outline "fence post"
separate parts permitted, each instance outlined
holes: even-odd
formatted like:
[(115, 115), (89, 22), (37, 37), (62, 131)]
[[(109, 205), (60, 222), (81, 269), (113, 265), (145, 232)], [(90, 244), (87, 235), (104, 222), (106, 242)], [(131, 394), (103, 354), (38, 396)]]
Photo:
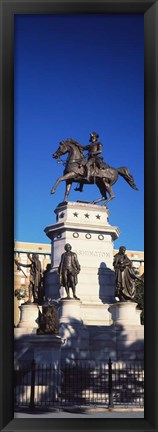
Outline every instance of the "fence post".
[(30, 409), (34, 409), (35, 407), (34, 399), (35, 391), (35, 361), (34, 359), (31, 363), (31, 387), (30, 402), (29, 407)]
[(112, 365), (111, 358), (109, 358), (108, 367), (108, 374), (109, 372), (108, 376), (109, 380), (108, 379), (109, 389), (109, 403), (108, 408), (111, 409), (112, 409), (114, 405), (113, 404), (113, 395), (112, 380)]

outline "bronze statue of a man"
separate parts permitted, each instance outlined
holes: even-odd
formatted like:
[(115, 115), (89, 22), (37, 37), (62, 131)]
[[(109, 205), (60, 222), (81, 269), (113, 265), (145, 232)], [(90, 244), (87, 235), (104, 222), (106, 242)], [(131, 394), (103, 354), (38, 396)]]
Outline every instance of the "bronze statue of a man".
[(134, 300), (136, 292), (135, 285), (135, 280), (140, 278), (136, 276), (132, 267), (132, 263), (125, 253), (127, 249), (123, 246), (119, 247), (119, 251), (114, 257), (113, 265), (115, 270), (115, 285), (116, 283), (115, 297), (118, 297), (120, 301), (123, 301)]
[[(99, 135), (99, 134), (95, 132), (91, 132), (93, 133), (90, 133), (90, 137), (89, 141), (92, 143), (85, 146), (81, 145), (79, 146), (83, 149), (81, 150), (88, 150), (88, 159), (86, 163), (84, 163), (84, 165), (86, 173), (86, 179), (89, 183), (90, 182), (91, 172), (91, 167), (93, 168), (93, 172), (94, 172), (93, 176), (95, 177), (95, 172), (96, 168), (97, 168), (101, 169), (103, 164), (103, 157), (99, 156), (102, 152), (102, 150), (103, 146), (101, 142), (98, 141)], [(82, 180), (79, 184), (79, 187), (77, 187), (76, 186), (75, 191), (79, 191), (82, 192), (83, 188), (83, 184)], [(105, 167), (109, 167), (109, 165), (104, 162), (104, 169)]]
[(87, 180), (88, 182), (90, 179), (90, 169), (92, 165), (94, 169), (95, 168), (94, 164), (95, 165), (99, 168), (100, 168), (101, 162), (103, 158), (101, 158), (97, 155), (101, 154), (102, 150), (102, 143), (97, 141), (99, 137), (99, 136), (96, 132), (92, 132), (91, 134), (90, 132), (90, 140), (88, 140), (92, 143), (86, 146), (82, 146), (82, 147), (84, 150), (88, 150), (88, 160), (86, 164), (86, 168)]
[(76, 253), (72, 252), (71, 249), (71, 245), (67, 243), (65, 246), (65, 253), (62, 254), (60, 264), (58, 270), (60, 277), (60, 284), (65, 288), (67, 296), (68, 297), (65, 298), (70, 299), (70, 287), (72, 290), (73, 294), (73, 298), (77, 300), (81, 300), (76, 296), (76, 286), (78, 282), (77, 278), (77, 274), (79, 273), (81, 268), (79, 263), (78, 260)]
[(15, 262), (16, 264), (18, 269), (20, 270), (20, 267), (25, 267), (30, 268), (30, 280), (28, 289), (29, 291), (29, 298), (28, 303), (38, 303), (39, 299), (39, 292), (41, 284), (42, 274), (41, 263), (37, 254), (32, 254), (32, 258), (29, 253), (28, 256), (28, 257), (31, 262), (30, 264), (25, 264), (19, 263), (16, 259)]

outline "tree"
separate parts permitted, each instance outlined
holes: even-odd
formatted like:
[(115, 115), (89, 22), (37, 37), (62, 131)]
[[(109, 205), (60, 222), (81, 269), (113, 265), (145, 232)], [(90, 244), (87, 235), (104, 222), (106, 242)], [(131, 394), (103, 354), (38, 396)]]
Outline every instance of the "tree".
[(140, 308), (142, 312), (141, 313), (141, 317), (140, 315), (141, 320), (141, 324), (144, 324), (144, 275), (142, 275), (141, 278), (141, 280), (137, 280), (136, 283), (136, 293), (135, 300), (138, 304), (139, 310)]

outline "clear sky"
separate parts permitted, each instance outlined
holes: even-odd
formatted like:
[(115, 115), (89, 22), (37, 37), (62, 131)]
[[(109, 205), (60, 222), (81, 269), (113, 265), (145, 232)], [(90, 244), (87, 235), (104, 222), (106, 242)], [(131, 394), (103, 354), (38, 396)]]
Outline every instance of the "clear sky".
[[(64, 199), (65, 184), (61, 182), (54, 195), (50, 195), (50, 191), (57, 178), (63, 174), (63, 166), (58, 164), (50, 155), (58, 148), (60, 140), (72, 137), (84, 145), (88, 145), (90, 132), (95, 131), (99, 133), (99, 140), (103, 143), (103, 159), (113, 167), (127, 166), (133, 175), (139, 191), (133, 190), (120, 176), (113, 188), (116, 197), (109, 205), (110, 215), (109, 220), (111, 224), (119, 227), (121, 234), (114, 247), (125, 245), (127, 249), (144, 250), (144, 84), (144, 28), (143, 15), (109, 14), (62, 15), (16, 15), (15, 20), (15, 172), (15, 240), (19, 241), (51, 243), (43, 231), (45, 227), (55, 222), (54, 208)], [(97, 187), (85, 185), (83, 194), (74, 191), (74, 183), (69, 197), (70, 201), (82, 200), (91, 201), (100, 197)]]

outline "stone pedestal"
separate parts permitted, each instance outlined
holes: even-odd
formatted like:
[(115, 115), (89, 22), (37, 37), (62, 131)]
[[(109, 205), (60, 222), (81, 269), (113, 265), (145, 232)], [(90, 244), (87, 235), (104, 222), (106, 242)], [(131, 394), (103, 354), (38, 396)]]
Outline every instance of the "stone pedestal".
[(115, 334), (115, 344), (116, 360), (128, 362), (133, 361), (143, 361), (144, 357), (144, 327), (145, 326), (141, 325), (140, 318), (141, 311), (138, 309), (136, 309), (137, 303), (129, 301), (123, 302), (118, 302), (110, 306), (109, 309), (113, 323), (112, 327)]
[(59, 312), (59, 324), (66, 323), (78, 325), (82, 323), (81, 318), (81, 304), (80, 300), (66, 299), (61, 299), (60, 303)]
[[(131, 302), (121, 303), (115, 303), (115, 276), (113, 266), (113, 256), (114, 240), (118, 238), (119, 234), (119, 229), (115, 226), (111, 226), (109, 222), (109, 212), (107, 208), (102, 206), (79, 202), (69, 202), (60, 204), (55, 210), (56, 216), (56, 223), (45, 228), (46, 235), (50, 238), (52, 243), (51, 258), (51, 264), (52, 268), (47, 277), (46, 292), (46, 298), (50, 298), (58, 301), (59, 305), (59, 333), (64, 342), (62, 346), (62, 360), (65, 361), (71, 359), (80, 359), (84, 360), (89, 359), (108, 361), (109, 357), (114, 360), (138, 361), (143, 359), (143, 326), (140, 325), (140, 311), (136, 310), (136, 304)], [(77, 253), (78, 259), (81, 266), (81, 271), (78, 276), (78, 284), (76, 288), (76, 294), (80, 299), (80, 301), (73, 300), (60, 300), (65, 294), (64, 288), (60, 288), (58, 270), (59, 263), (66, 243), (70, 243), (72, 247), (72, 251)]]
[[(107, 305), (114, 302), (114, 281), (113, 258), (113, 242), (119, 235), (119, 228), (109, 225), (109, 212), (107, 208), (96, 205), (74, 202), (69, 202), (58, 206), (55, 211), (56, 215), (56, 223), (50, 226), (45, 229), (46, 235), (51, 239), (52, 243), (51, 261), (52, 269), (47, 278), (46, 293), (46, 298), (52, 298), (56, 299), (60, 297), (61, 293), (59, 282), (59, 277), (57, 271), (66, 242), (72, 244), (72, 251), (76, 252), (81, 266), (81, 271), (78, 276), (77, 295), (81, 300), (81, 318), (85, 323), (92, 324), (100, 315), (100, 324), (105, 323), (105, 319), (109, 322), (110, 315), (105, 306), (105, 311), (103, 311), (103, 305)], [(93, 311), (97, 310), (97, 317), (95, 316), (93, 321), (92, 305), (94, 306)], [(101, 313), (98, 316), (99, 310), (99, 305)]]
[(63, 299), (60, 301), (59, 314), (59, 331), (63, 341), (62, 352), (62, 360), (66, 361), (69, 359), (80, 359), (82, 346), (84, 337), (83, 335), (84, 331), (83, 326), (83, 322), (81, 318), (81, 303), (79, 300), (69, 299)]
[(17, 327), (26, 330), (23, 332), (27, 333), (27, 330), (25, 329), (28, 329), (28, 331), (33, 329), (37, 329), (38, 327), (38, 322), (39, 310), (37, 304), (32, 303), (30, 304), (22, 304), (20, 307), (21, 314), (20, 319), (20, 321)]
[(32, 346), (34, 354), (34, 361), (40, 364), (50, 364), (55, 368), (59, 367), (60, 363), (61, 352), (61, 348), (62, 340), (60, 336), (57, 336), (53, 334), (46, 335), (48, 334), (41, 335), (40, 334), (36, 335), (30, 335), (29, 340), (29, 344)]
[(90, 359), (91, 354), (90, 341), (90, 335), (88, 326), (84, 325), (83, 321), (81, 317), (82, 309), (82, 302), (76, 300), (71, 299), (71, 300), (60, 300), (59, 317), (59, 332), (61, 337), (63, 341), (62, 350), (62, 362), (69, 362), (70, 359), (75, 360), (83, 360)]
[(23, 366), (23, 364), (28, 364), (27, 381), (28, 386), (27, 388), (27, 392), (25, 386), (23, 389), (24, 395), (26, 392), (25, 399), (30, 400), (31, 380), (31, 376), (29, 370), (29, 368), (33, 359), (35, 360), (35, 374), (36, 378), (34, 392), (35, 390), (35, 398), (40, 396), (41, 401), (45, 401), (45, 394), (49, 394), (49, 398), (53, 400), (53, 401), (58, 400), (58, 396), (60, 392), (61, 386), (61, 378), (62, 378), (60, 369), (61, 365), (61, 349), (62, 341), (61, 337), (53, 334), (49, 335), (39, 335), (35, 334), (25, 335), (23, 334), (20, 338), (15, 328), (15, 348), (14, 359), (15, 367), (20, 364)]
[(45, 393), (49, 392), (50, 397), (53, 401), (58, 400), (58, 394), (60, 393), (61, 385), (61, 381), (62, 377), (60, 369), (61, 367), (61, 349), (62, 341), (61, 337), (52, 334), (50, 335), (45, 334), (43, 335), (34, 335), (30, 336), (30, 343), (33, 349), (34, 355), (34, 359), (37, 364), (47, 366), (49, 370), (48, 369), (49, 376), (48, 374), (44, 374), (42, 369), (38, 374), (39, 378), (43, 384), (42, 389), (43, 391), (43, 385)]
[(40, 335), (33, 332), (29, 334), (25, 333), (21, 334), (18, 328), (14, 329), (15, 351), (15, 362), (24, 361), (30, 363), (34, 359), (36, 363), (50, 364), (50, 363), (54, 365), (54, 367), (58, 367), (60, 363), (61, 349), (62, 341), (61, 337), (53, 334), (49, 335), (45, 334)]
[(112, 320), (114, 324), (118, 324), (124, 326), (135, 325), (141, 325), (140, 321), (140, 317), (141, 311), (137, 309), (136, 310), (137, 304), (137, 303), (130, 301), (127, 301), (123, 302), (119, 302), (115, 303), (109, 307), (109, 312), (110, 310)]

